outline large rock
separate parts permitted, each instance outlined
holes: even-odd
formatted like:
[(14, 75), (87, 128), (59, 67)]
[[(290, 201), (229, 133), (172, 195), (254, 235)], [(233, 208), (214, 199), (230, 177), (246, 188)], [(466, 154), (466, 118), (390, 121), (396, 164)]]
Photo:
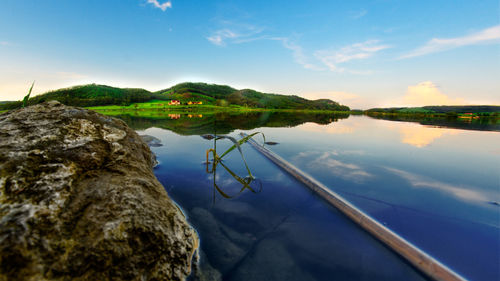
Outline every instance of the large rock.
[(152, 173), (153, 158), (149, 148), (124, 122), (88, 110), (64, 106), (56, 101), (0, 114), (0, 280), (181, 280), (190, 274), (192, 257), (198, 245), (198, 238), (180, 210), (169, 198), (164, 189)]

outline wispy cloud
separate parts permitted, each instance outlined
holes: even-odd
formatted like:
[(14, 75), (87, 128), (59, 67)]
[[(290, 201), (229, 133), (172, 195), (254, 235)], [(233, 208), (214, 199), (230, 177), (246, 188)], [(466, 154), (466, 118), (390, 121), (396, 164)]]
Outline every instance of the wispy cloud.
[(218, 46), (226, 46), (228, 43), (233, 44), (239, 44), (262, 39), (267, 39), (264, 37), (258, 35), (265, 29), (253, 25), (245, 24), (235, 24), (228, 22), (226, 22), (227, 27), (218, 30), (214, 32), (209, 36), (205, 38), (212, 43)]
[(147, 0), (148, 5), (149, 4), (152, 4), (153, 6), (162, 10), (162, 11), (166, 11), (167, 8), (172, 8), (172, 4), (171, 1), (168, 1), (161, 3), (157, 0)]
[(303, 66), (304, 68), (314, 70), (323, 70), (325, 69), (317, 65), (310, 63), (307, 57), (304, 53), (304, 52), (303, 48), (292, 41), (288, 38), (284, 37), (275, 37), (269, 39), (273, 40), (280, 41), (286, 49), (291, 50), (295, 62)]
[[(319, 50), (314, 53), (315, 57), (319, 60), (325, 65), (332, 71), (337, 72), (344, 72), (346, 69), (338, 66), (341, 64), (346, 63), (353, 60), (359, 60), (366, 59), (372, 57), (376, 53), (380, 51), (392, 47), (388, 45), (380, 44), (380, 40), (369, 40), (364, 42), (360, 43), (353, 44), (342, 48), (338, 50)], [(360, 74), (355, 72), (352, 74)]]
[(424, 45), (400, 57), (402, 59), (415, 57), (433, 53), (439, 52), (456, 48), (469, 45), (485, 44), (490, 43), (500, 43), (500, 25), (497, 25), (472, 34), (460, 37), (443, 39), (439, 38), (435, 38), (429, 41)]
[(451, 184), (445, 183), (431, 179), (426, 178), (422, 176), (394, 168), (384, 167), (389, 171), (397, 175), (406, 180), (413, 186), (419, 188), (426, 188), (433, 189), (448, 193), (460, 199), (470, 201), (488, 201), (488, 196), (475, 190), (475, 188), (469, 188), (456, 186)]
[(368, 12), (367, 10), (363, 9), (358, 11), (353, 11), (350, 13), (350, 17), (353, 19), (358, 19), (364, 17)]
[(292, 52), (293, 60), (298, 64), (309, 70), (322, 71), (344, 72), (352, 74), (365, 75), (373, 73), (369, 70), (359, 71), (338, 67), (338, 64), (343, 64), (353, 60), (360, 60), (369, 58), (379, 51), (392, 47), (388, 45), (381, 44), (379, 40), (370, 40), (360, 43), (356, 43), (342, 48), (338, 50), (320, 50), (313, 52), (313, 55), (308, 54), (301, 45), (300, 45), (293, 39), (289, 37), (280, 37), (263, 34), (264, 28), (248, 24), (236, 24), (225, 20), (223, 23), (224, 28), (215, 31), (211, 35), (206, 37), (208, 41), (217, 46), (226, 46), (230, 44), (238, 44), (261, 40), (271, 40), (281, 42), (282, 46)]
[(231, 39), (238, 38), (240, 35), (228, 29), (217, 30), (214, 34), (210, 35), (212, 36), (207, 37), (207, 41), (208, 40), (212, 43), (219, 46), (225, 46), (228, 39)]
[(7, 46), (11, 45), (11, 43), (6, 41), (0, 41), (0, 46)]

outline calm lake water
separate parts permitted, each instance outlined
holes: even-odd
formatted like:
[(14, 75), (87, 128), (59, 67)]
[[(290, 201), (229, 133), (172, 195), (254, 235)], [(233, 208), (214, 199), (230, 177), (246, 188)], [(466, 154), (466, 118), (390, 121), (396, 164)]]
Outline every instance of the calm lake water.
[[(278, 142), (268, 148), (309, 174), (400, 235), (468, 279), (473, 280), (500, 280), (500, 126), (494, 122), (469, 123), (446, 120), (421, 120), (410, 122), (376, 119), (364, 116), (303, 115), (275, 113), (240, 115), (183, 115), (157, 119), (121, 116), (127, 123), (141, 133), (158, 137), (165, 146), (152, 148), (161, 163), (154, 171), (169, 194), (182, 208), (201, 236), (201, 256), (200, 275), (207, 280), (426, 280), (416, 270), (280, 169), (245, 143), (242, 147), (250, 171), (257, 178), (245, 187), (233, 174), (245, 179), (248, 173), (237, 149), (229, 153), (219, 165), (206, 164), (206, 151), (214, 146), (214, 141), (199, 137), (205, 134), (229, 135), (239, 138), (238, 132), (264, 132), (267, 141)], [(229, 140), (219, 140), (216, 144), (219, 155), (232, 145)]]

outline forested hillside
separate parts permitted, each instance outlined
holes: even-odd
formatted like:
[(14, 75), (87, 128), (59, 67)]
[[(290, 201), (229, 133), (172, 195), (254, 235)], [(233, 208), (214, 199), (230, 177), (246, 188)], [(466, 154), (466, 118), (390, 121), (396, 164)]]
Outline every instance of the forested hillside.
[[(102, 85), (93, 84), (66, 88), (48, 92), (37, 96), (31, 97), (28, 102), (28, 106), (50, 100), (57, 100), (66, 105), (85, 107), (111, 105), (129, 105), (133, 103), (138, 103), (147, 102), (153, 100), (178, 100), (182, 103), (186, 103), (189, 101), (200, 101), (204, 104), (223, 106), (239, 106), (255, 108), (284, 109), (299, 109), (348, 111), (349, 107), (341, 105), (336, 102), (326, 99), (314, 100), (309, 100), (294, 95), (290, 96), (286, 95), (270, 94), (264, 93), (249, 89), (238, 90), (226, 85), (220, 85), (201, 83), (194, 83), (189, 82), (179, 84), (167, 89), (155, 92), (151, 92), (143, 89), (129, 88), (119, 88)], [(7, 110), (22, 107), (22, 101), (0, 103), (0, 110)]]
[(329, 110), (348, 111), (349, 107), (345, 106), (333, 101), (326, 99), (310, 100), (294, 95), (284, 95), (264, 93), (249, 89), (238, 90), (226, 85), (220, 85), (201, 83), (197, 83), (185, 82), (155, 93), (182, 100), (182, 98), (191, 95), (198, 95), (206, 99), (212, 99), (219, 105), (238, 105), (248, 107), (279, 109), (304, 109)]

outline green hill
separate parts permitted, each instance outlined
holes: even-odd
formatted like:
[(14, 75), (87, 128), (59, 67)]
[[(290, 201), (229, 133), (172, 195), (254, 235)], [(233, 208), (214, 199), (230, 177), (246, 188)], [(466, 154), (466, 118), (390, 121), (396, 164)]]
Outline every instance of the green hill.
[(310, 100), (294, 95), (284, 95), (265, 93), (260, 92), (250, 89), (237, 90), (229, 86), (212, 84), (187, 82), (179, 84), (167, 89), (156, 92), (156, 94), (160, 94), (170, 98), (180, 100), (181, 102), (187, 99), (194, 99), (198, 98), (207, 101), (214, 101), (219, 105), (236, 105), (248, 107), (276, 109), (305, 109), (326, 110), (349, 111), (349, 107), (341, 105), (336, 102), (326, 99)]
[[(226, 85), (221, 85), (187, 82), (179, 84), (167, 89), (155, 92), (150, 92), (144, 89), (124, 88), (119, 88), (102, 85), (93, 84), (66, 88), (48, 92), (29, 99), (28, 106), (50, 100), (57, 100), (66, 105), (85, 107), (111, 105), (129, 105), (133, 103), (141, 103), (153, 100), (178, 100), (184, 104), (190, 101), (196, 101), (205, 104), (224, 106), (240, 106), (256, 108), (283, 109), (300, 109), (319, 110), (348, 111), (349, 107), (341, 105), (336, 102), (327, 99), (313, 100), (309, 100), (296, 96), (281, 95), (264, 93), (249, 89), (238, 90)], [(0, 103), (0, 110), (7, 110), (22, 107), (22, 101), (10, 102)]]
[[(85, 107), (103, 105), (118, 105), (145, 102), (157, 97), (156, 95), (144, 89), (126, 88), (119, 88), (102, 85), (90, 84), (88, 85), (76, 86), (52, 91), (36, 96), (31, 97), (28, 102), (28, 105), (38, 104), (50, 100), (56, 100), (67, 105)], [(22, 101), (17, 101), (15, 102), (7, 102), (0, 105), (0, 110), (11, 109), (22, 107)]]
[(464, 105), (462, 106), (434, 106), (412, 107), (404, 107), (382, 108), (373, 108), (366, 111), (368, 113), (406, 113), (411, 114), (413, 113), (434, 114), (471, 113), (491, 113), (500, 112), (500, 106), (486, 105)]

